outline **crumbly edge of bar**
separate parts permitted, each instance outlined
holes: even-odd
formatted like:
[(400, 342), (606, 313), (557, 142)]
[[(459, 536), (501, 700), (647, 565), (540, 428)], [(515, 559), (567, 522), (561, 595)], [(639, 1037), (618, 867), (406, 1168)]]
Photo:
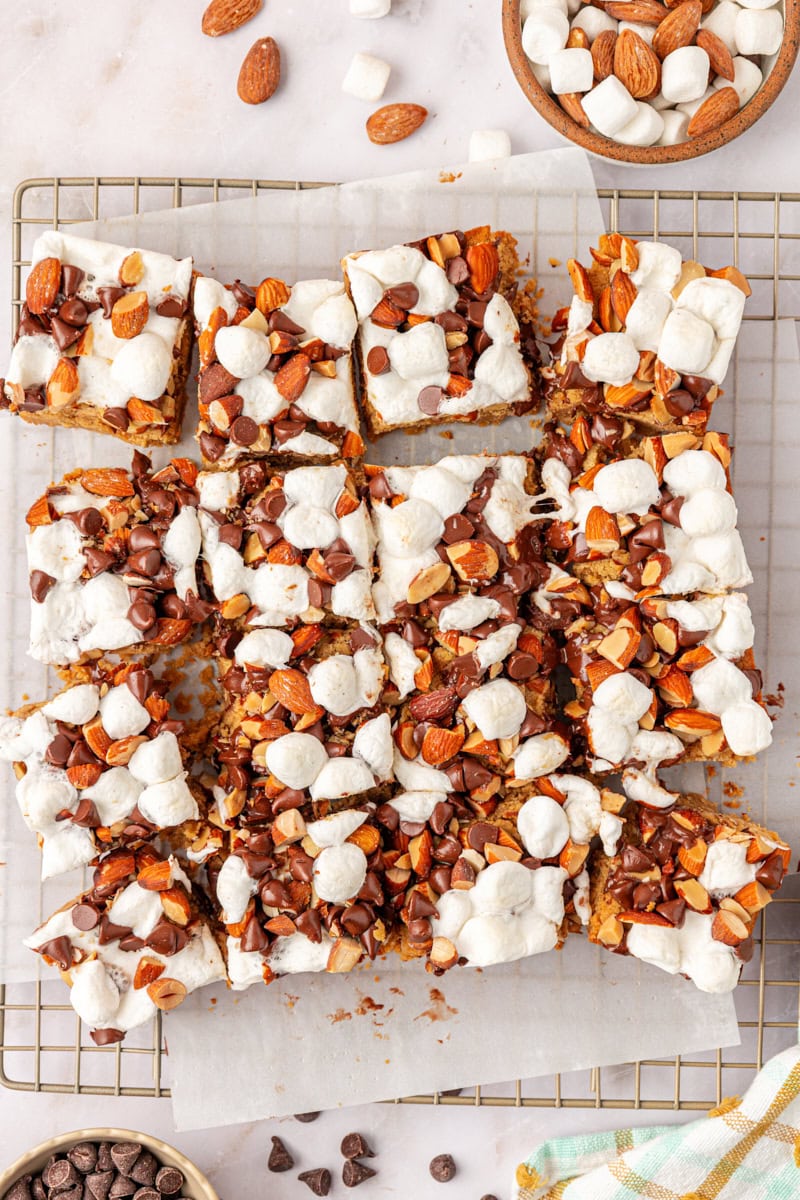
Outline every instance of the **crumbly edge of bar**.
[[(597, 410), (601, 415), (632, 422), (641, 436), (657, 436), (661, 434), (687, 432), (696, 433), (701, 436), (705, 431), (711, 412), (705, 413), (705, 420), (701, 423), (694, 423), (690, 427), (676, 419), (666, 423), (660, 422), (650, 409), (636, 411), (623, 407), (618, 408), (602, 403)], [(544, 388), (545, 401), (548, 418), (568, 424), (583, 416), (591, 422), (594, 412), (584, 408), (582, 389), (563, 390), (556, 383)]]

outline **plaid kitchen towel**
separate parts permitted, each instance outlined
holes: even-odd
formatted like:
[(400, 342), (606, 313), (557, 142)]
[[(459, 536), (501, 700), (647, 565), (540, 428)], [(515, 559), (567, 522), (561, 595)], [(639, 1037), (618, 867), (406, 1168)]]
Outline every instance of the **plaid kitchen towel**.
[(704, 1117), (681, 1126), (621, 1130), (610, 1133), (555, 1139), (545, 1143), (517, 1168), (512, 1196), (518, 1200), (675, 1200), (800, 1200), (800, 1047), (795, 1046), (768, 1061), (743, 1097), (729, 1097)]

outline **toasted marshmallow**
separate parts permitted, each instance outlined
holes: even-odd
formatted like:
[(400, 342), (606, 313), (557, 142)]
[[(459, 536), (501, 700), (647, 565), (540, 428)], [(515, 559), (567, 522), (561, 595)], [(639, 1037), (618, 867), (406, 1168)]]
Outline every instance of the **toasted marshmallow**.
[(284, 786), (294, 789), (304, 789), (310, 787), (328, 761), (328, 756), (321, 741), (312, 735), (299, 732), (291, 732), (270, 742), (266, 751), (266, 763), (269, 770)]
[(354, 844), (346, 843), (324, 848), (314, 861), (313, 876), (313, 883), (317, 894), (321, 900), (336, 904), (342, 904), (356, 897), (364, 883), (367, 872), (367, 859), (362, 850)]
[(569, 746), (557, 733), (545, 732), (529, 738), (522, 742), (514, 753), (514, 777), (519, 780), (531, 780), (547, 775), (556, 770), (569, 757)]
[(655, 471), (642, 459), (625, 459), (610, 464), (600, 469), (595, 477), (592, 489), (600, 505), (609, 513), (626, 513), (643, 515), (660, 500), (660, 491)]
[[(633, 340), (626, 332), (604, 333), (590, 339), (587, 345), (581, 368), (586, 378), (593, 381), (609, 383), (614, 386), (622, 386), (634, 377), (639, 366), (639, 353)], [(588, 95), (592, 96), (605, 85), (601, 84)], [(616, 77), (610, 76), (604, 83)]]
[(565, 810), (556, 800), (546, 795), (538, 795), (530, 798), (524, 803), (517, 816), (517, 828), (526, 849), (531, 856), (538, 859), (548, 859), (556, 857), (564, 847), (570, 835), (570, 825)]

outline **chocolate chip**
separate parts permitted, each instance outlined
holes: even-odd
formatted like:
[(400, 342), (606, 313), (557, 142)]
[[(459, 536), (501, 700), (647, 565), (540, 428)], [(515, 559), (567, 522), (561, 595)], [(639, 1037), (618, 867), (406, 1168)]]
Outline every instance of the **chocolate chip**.
[(366, 366), (370, 373), (374, 375), (380, 375), (390, 370), (390, 362), (387, 350), (381, 346), (373, 346), (367, 354)]
[(82, 1174), (87, 1175), (94, 1171), (97, 1163), (97, 1146), (95, 1142), (83, 1141), (75, 1144), (67, 1153), (67, 1158)]
[(145, 632), (153, 627), (157, 618), (156, 610), (153, 605), (142, 601), (136, 601), (129, 609), (127, 615), (128, 620), (133, 624), (135, 628), (141, 632)]
[(108, 1195), (116, 1173), (111, 1168), (106, 1170), (98, 1171), (88, 1175), (85, 1180), (85, 1191), (91, 1200), (107, 1200)]
[(40, 1176), (36, 1176), (31, 1185), (31, 1192), (34, 1200), (47, 1200), (47, 1192)]
[(465, 283), (469, 276), (469, 269), (465, 260), (462, 256), (458, 255), (448, 260), (445, 269), (448, 281), (456, 287), (458, 287)]
[(343, 1138), (340, 1147), (340, 1151), (343, 1157), (350, 1159), (375, 1156), (361, 1133), (354, 1132), (347, 1135)]
[(97, 1170), (100, 1172), (108, 1171), (113, 1169), (113, 1160), (111, 1156), (111, 1143), (104, 1141), (98, 1144), (98, 1155)]
[(97, 287), (96, 293), (102, 307), (103, 315), (106, 319), (110, 319), (115, 302), (127, 293), (123, 287), (109, 286)]
[(498, 1200), (498, 1198), (492, 1194), (486, 1194), (480, 1199), (483, 1200)]
[(270, 1152), (267, 1165), (270, 1172), (279, 1173), (290, 1170), (294, 1165), (294, 1159), (280, 1138), (276, 1136), (271, 1136), (272, 1148)]
[(52, 939), (36, 948), (39, 953), (53, 960), (60, 970), (65, 971), (69, 970), (72, 965), (72, 943), (66, 935)]
[(412, 310), (419, 300), (419, 291), (415, 284), (407, 282), (386, 289), (384, 296), (393, 304), (407, 311)]
[(318, 1112), (306, 1112), (308, 1113), (295, 1114), (294, 1119), (302, 1123), (311, 1123), (317, 1120), (321, 1114)]
[(116, 561), (115, 557), (109, 552), (93, 547), (88, 547), (85, 551), (86, 564), (90, 577), (94, 578), (114, 565)]
[(72, 748), (72, 742), (65, 734), (59, 733), (52, 741), (45, 752), (45, 758), (47, 762), (56, 767), (65, 767)]
[(117, 1174), (109, 1192), (109, 1200), (123, 1200), (127, 1197), (134, 1195), (138, 1189), (136, 1183), (132, 1180), (122, 1175)]
[(331, 1172), (326, 1168), (319, 1168), (303, 1172), (298, 1175), (298, 1180), (304, 1182), (315, 1196), (328, 1196), (331, 1185)]
[(253, 419), (245, 415), (236, 418), (233, 422), (230, 429), (230, 438), (235, 444), (246, 447), (254, 444), (257, 440), (259, 436), (259, 426)]
[(71, 920), (76, 929), (87, 932), (96, 927), (100, 917), (99, 910), (93, 905), (87, 902), (83, 902), (74, 905), (70, 911)]
[(55, 578), (41, 570), (33, 570), (30, 574), (29, 581), (31, 596), (36, 603), (42, 603), (50, 590), (54, 586), (56, 582)]
[(155, 1188), (148, 1186), (142, 1186), (134, 1194), (135, 1200), (161, 1200), (161, 1195)]
[(158, 315), (169, 318), (177, 318), (181, 317), (186, 313), (188, 306), (187, 301), (175, 295), (167, 295), (156, 305), (156, 311)]
[(31, 1176), (28, 1174), (19, 1178), (4, 1194), (3, 1200), (31, 1200), (31, 1189), (30, 1191)]
[(346, 1187), (351, 1188), (358, 1186), (366, 1180), (373, 1177), (377, 1174), (376, 1170), (355, 1159), (348, 1159), (344, 1164), (342, 1170), (342, 1181)]
[(517, 681), (529, 679), (537, 673), (539, 665), (533, 655), (522, 651), (515, 651), (509, 657), (507, 664), (507, 671), (510, 678)]
[(179, 1169), (169, 1166), (164, 1166), (158, 1172), (155, 1179), (155, 1185), (159, 1192), (165, 1195), (173, 1195), (179, 1192), (184, 1183), (184, 1175)]
[(429, 1167), (430, 1173), (434, 1180), (438, 1182), (449, 1182), (456, 1176), (456, 1165), (453, 1157), (449, 1154), (443, 1154), (435, 1157), (431, 1160)]
[(113, 406), (103, 410), (102, 419), (113, 428), (121, 432), (125, 432), (130, 424), (130, 418), (125, 408), (117, 406)]
[(144, 1187), (152, 1188), (159, 1168), (158, 1161), (152, 1153), (145, 1149), (139, 1156), (130, 1172), (130, 1177)]
[(226, 447), (226, 442), (221, 438), (204, 431), (199, 434), (199, 443), (202, 455), (205, 460), (211, 462), (215, 462), (224, 454)]
[(417, 404), (421, 411), (427, 415), (433, 416), (438, 413), (445, 393), (441, 387), (434, 385), (430, 385), (423, 388), (420, 392), (417, 398)]
[(123, 1142), (114, 1144), (111, 1148), (111, 1158), (114, 1164), (123, 1176), (131, 1176), (133, 1167), (142, 1151), (141, 1144), (133, 1142)]
[(79, 1183), (79, 1175), (74, 1165), (67, 1159), (58, 1159), (47, 1167), (43, 1173), (43, 1181), (50, 1192), (63, 1192)]

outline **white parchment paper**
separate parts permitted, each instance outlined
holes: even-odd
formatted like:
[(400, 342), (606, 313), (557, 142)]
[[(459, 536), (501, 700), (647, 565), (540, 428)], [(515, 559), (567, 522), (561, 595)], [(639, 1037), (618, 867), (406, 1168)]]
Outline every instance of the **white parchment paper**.
[[(736, 1044), (739, 1040), (732, 997), (707, 997), (684, 982), (571, 938), (565, 951), (484, 972), (463, 970), (435, 980), (419, 966), (379, 961), (348, 976), (294, 977), (238, 995), (221, 988), (195, 995), (165, 1021), (176, 1122), (184, 1130), (396, 1096)], [(570, 297), (566, 258), (585, 255), (603, 228), (588, 159), (572, 149), (462, 168), (453, 178), (429, 172), (322, 189), (272, 191), (263, 196), (119, 218), (80, 228), (86, 233), (194, 257), (199, 270), (256, 283), (266, 273), (290, 279), (335, 274), (342, 254), (451, 228), (487, 223), (513, 232), (544, 292), (541, 309), (547, 315)], [(751, 768), (715, 774), (710, 787), (720, 800), (744, 786), (752, 815), (775, 825), (800, 848), (800, 815), (793, 800), (800, 664), (791, 629), (800, 576), (800, 530), (794, 500), (800, 439), (790, 411), (800, 388), (800, 364), (793, 322), (745, 324), (729, 382), (738, 399), (719, 402), (714, 424), (733, 430), (738, 446), (735, 477), (742, 530), (757, 578), (752, 597), (768, 688), (785, 683), (785, 708), (775, 747)], [(21, 515), (47, 482), (80, 462), (126, 464), (130, 452), (110, 439), (73, 431), (33, 431), (14, 420), (0, 444), (0, 504), (16, 515), (7, 550), (9, 601), (13, 615), (8, 639), (0, 639), (0, 676), (6, 705), (19, 704), (22, 690), (41, 697), (45, 673), (24, 657), (28, 612)], [(16, 981), (35, 977), (37, 965), (18, 945), (36, 919), (39, 861), (7, 785), (0, 826), (0, 967), (4, 979)], [(453, 437), (392, 435), (368, 451), (374, 461), (429, 461), (452, 451), (528, 449), (538, 438), (535, 422), (523, 417), (491, 429), (453, 427)], [(46, 885), (43, 912), (78, 890), (74, 878)], [(185, 427), (192, 432), (192, 402)]]

